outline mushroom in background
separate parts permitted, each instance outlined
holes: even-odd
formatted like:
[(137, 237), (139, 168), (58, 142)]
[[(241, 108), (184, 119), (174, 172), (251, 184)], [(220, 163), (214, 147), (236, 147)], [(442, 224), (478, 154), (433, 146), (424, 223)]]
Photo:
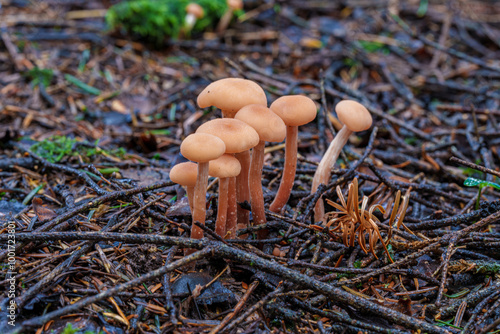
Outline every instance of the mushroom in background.
[(184, 33), (188, 35), (189, 35), (191, 31), (196, 23), (196, 21), (204, 17), (205, 13), (204, 9), (198, 4), (196, 3), (189, 3), (186, 8), (186, 12), (187, 14), (185, 18)]
[(278, 191), (275, 198), (271, 204), (269, 209), (276, 213), (280, 212), (287, 202), (293, 187), (296, 171), (297, 158), (298, 126), (306, 124), (315, 119), (317, 112), (316, 104), (308, 97), (300, 95), (290, 95), (280, 97), (271, 104), (270, 109), (282, 119), (287, 127), (286, 130), (285, 155), (285, 160), (283, 172)]
[[(320, 184), (328, 184), (331, 175), (331, 171), (342, 149), (347, 142), (349, 137), (352, 133), (366, 130), (370, 128), (372, 124), (372, 117), (368, 110), (358, 102), (350, 100), (342, 100), (337, 104), (335, 108), (337, 115), (343, 126), (332, 141), (320, 162), (314, 175), (311, 189), (311, 193), (316, 192)], [(324, 204), (321, 197), (316, 204), (315, 209), (315, 222), (322, 221), (325, 215), (324, 208)]]
[(197, 221), (204, 224), (206, 216), (206, 193), (208, 182), (209, 161), (214, 160), (224, 154), (226, 147), (223, 141), (219, 137), (204, 133), (195, 133), (186, 137), (181, 144), (180, 149), (182, 155), (190, 160), (198, 163), (198, 171), (193, 200), (193, 213), (192, 211), (193, 224), (191, 228), (191, 238), (196, 239), (201, 239), (204, 233), (202, 229), (193, 223)]
[(216, 29), (217, 32), (220, 33), (224, 32), (227, 28), (233, 16), (235, 11), (243, 9), (243, 1), (241, 0), (227, 0), (228, 9), (227, 10), (223, 16), (222, 16)]

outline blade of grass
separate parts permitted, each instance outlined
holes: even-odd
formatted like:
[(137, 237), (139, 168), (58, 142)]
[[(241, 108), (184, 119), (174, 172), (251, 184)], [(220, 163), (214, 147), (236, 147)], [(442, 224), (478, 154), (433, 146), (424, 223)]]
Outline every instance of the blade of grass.
[(85, 83), (81, 81), (77, 78), (69, 74), (65, 74), (65, 76), (64, 76), (67, 81), (81, 89), (87, 93), (94, 95), (98, 95), (102, 94), (100, 90)]

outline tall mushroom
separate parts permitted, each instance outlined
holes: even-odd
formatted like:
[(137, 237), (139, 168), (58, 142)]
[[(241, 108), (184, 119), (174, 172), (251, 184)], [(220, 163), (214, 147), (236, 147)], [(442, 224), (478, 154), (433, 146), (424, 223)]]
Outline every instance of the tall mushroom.
[(216, 224), (215, 229), (216, 234), (222, 237), (226, 236), (226, 225), (228, 206), (228, 190), (229, 180), (237, 176), (241, 170), (241, 166), (238, 160), (231, 154), (225, 154), (215, 160), (209, 161), (209, 175), (215, 177), (219, 177), (219, 188), (218, 207)]
[[(267, 99), (264, 90), (256, 83), (250, 80), (238, 78), (225, 78), (216, 81), (208, 85), (198, 96), (197, 103), (200, 108), (206, 108), (212, 106), (221, 109), (222, 117), (232, 118), (243, 106), (251, 104), (258, 104), (267, 106)], [(236, 196), (239, 203), (250, 201), (250, 196), (248, 182), (249, 175), (250, 157), (249, 150), (235, 154), (241, 165), (241, 171), (236, 180)], [(237, 206), (238, 223), (242, 225), (248, 225), (249, 216), (249, 212)]]
[(282, 119), (287, 126), (285, 148), (285, 159), (283, 172), (278, 191), (269, 209), (274, 212), (280, 212), (287, 202), (292, 190), (296, 172), (297, 156), (297, 148), (298, 126), (306, 124), (312, 121), (316, 117), (317, 109), (313, 100), (305, 96), (299, 95), (289, 95), (280, 97), (271, 104), (270, 109)]
[(195, 188), (193, 202), (193, 210), (192, 214), (193, 224), (191, 228), (191, 238), (196, 239), (201, 239), (204, 231), (193, 223), (197, 221), (204, 224), (206, 216), (206, 194), (208, 179), (209, 161), (217, 158), (224, 154), (226, 147), (223, 141), (219, 137), (204, 133), (195, 133), (186, 137), (181, 144), (180, 149), (182, 155), (190, 160), (198, 163), (198, 173)]
[[(352, 133), (366, 130), (370, 128), (372, 124), (372, 118), (368, 110), (358, 102), (350, 100), (342, 100), (337, 104), (335, 108), (337, 115), (343, 126), (332, 141), (320, 162), (314, 175), (311, 189), (311, 193), (316, 192), (320, 184), (328, 184), (331, 175), (331, 171), (342, 149), (347, 142), (349, 137)], [(316, 204), (315, 209), (315, 221), (322, 221), (324, 218), (324, 205), (321, 197)]]
[(186, 187), (187, 196), (190, 209), (192, 215), (193, 211), (193, 204), (194, 190), (196, 183), (198, 171), (198, 167), (196, 163), (190, 162), (185, 162), (174, 165), (170, 171), (169, 176), (172, 182), (174, 182), (182, 186)]
[[(196, 133), (207, 133), (218, 137), (223, 140), (226, 146), (226, 153), (235, 154), (241, 153), (249, 150), (259, 143), (259, 136), (253, 128), (240, 120), (226, 118), (211, 120), (201, 125), (196, 131)], [(237, 219), (236, 218), (236, 213), (230, 205), (229, 207), (227, 221), (227, 230), (232, 233), (231, 237), (235, 236)], [(234, 198), (236, 196), (234, 187), (233, 189), (229, 188), (229, 203), (235, 203)], [(243, 172), (243, 166), (241, 171)]]
[[(252, 157), (250, 170), (249, 181), (251, 204), (254, 225), (266, 224), (266, 220), (262, 187), (262, 171), (264, 160), (264, 154), (265, 142), (280, 142), (284, 140), (286, 133), (286, 126), (282, 119), (268, 108), (264, 106), (255, 104), (251, 104), (242, 108), (236, 113), (235, 118), (249, 124), (259, 135), (260, 141), (252, 150)], [(267, 235), (267, 230), (259, 230), (258, 235), (259, 239), (264, 239)]]

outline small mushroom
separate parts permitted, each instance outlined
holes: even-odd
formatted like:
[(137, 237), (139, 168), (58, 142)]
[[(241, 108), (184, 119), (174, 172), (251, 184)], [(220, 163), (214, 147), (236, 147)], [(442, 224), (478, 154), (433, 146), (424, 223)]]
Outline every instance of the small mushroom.
[(199, 4), (195, 3), (189, 3), (186, 8), (186, 15), (185, 19), (184, 32), (187, 34), (189, 34), (193, 28), (196, 23), (196, 21), (204, 17), (205, 13), (204, 10)]
[(292, 190), (296, 172), (297, 156), (297, 148), (298, 126), (306, 124), (312, 121), (316, 117), (317, 109), (313, 100), (305, 96), (299, 95), (289, 95), (280, 97), (271, 104), (270, 109), (282, 119), (287, 126), (285, 148), (285, 160), (283, 172), (278, 191), (273, 201), (270, 205), (269, 209), (274, 212), (280, 212), (287, 202)]
[(226, 222), (228, 207), (228, 190), (229, 180), (237, 176), (241, 170), (241, 166), (238, 160), (231, 154), (225, 154), (215, 160), (209, 161), (209, 175), (215, 177), (219, 177), (219, 192), (217, 218), (215, 229), (216, 234), (222, 237), (226, 236)]
[[(204, 133), (195, 133), (186, 137), (181, 144), (180, 149), (182, 155), (190, 160), (198, 163), (198, 171), (193, 200), (193, 212), (192, 214), (193, 222), (197, 221), (204, 224), (206, 216), (206, 193), (208, 182), (209, 161), (214, 160), (224, 154), (226, 147), (223, 141), (219, 137)], [(191, 228), (191, 238), (200, 240), (203, 236), (203, 230), (194, 224)]]
[[(349, 137), (352, 133), (366, 130), (370, 128), (372, 124), (372, 117), (368, 110), (358, 102), (350, 100), (342, 100), (337, 104), (335, 108), (337, 115), (343, 126), (332, 141), (322, 158), (313, 177), (311, 193), (316, 192), (320, 184), (328, 184), (331, 175), (331, 171), (342, 149), (347, 142)], [(324, 218), (324, 205), (321, 197), (316, 204), (315, 209), (315, 221), (322, 221)]]
[[(256, 83), (250, 80), (238, 78), (225, 78), (216, 81), (208, 85), (198, 96), (197, 103), (200, 108), (205, 108), (214, 106), (220, 109), (223, 117), (232, 118), (243, 106), (251, 104), (258, 104), (267, 106), (267, 99), (264, 90)], [(241, 203), (246, 201), (250, 203), (250, 195), (248, 183), (249, 175), (250, 157), (249, 150), (234, 154), (241, 163), (241, 171), (236, 180), (236, 191), (237, 201)], [(249, 217), (248, 211), (238, 207), (237, 210), (237, 219), (239, 224), (246, 226), (248, 225)]]
[[(259, 136), (253, 128), (247, 124), (239, 120), (227, 118), (211, 120), (201, 125), (196, 131), (196, 133), (207, 133), (219, 137), (226, 145), (226, 153), (235, 154), (236, 158), (240, 161), (238, 153), (248, 151), (259, 143)], [(235, 203), (240, 201), (236, 197), (236, 189), (231, 188), (231, 182), (230, 182), (228, 194), (229, 198), (227, 223), (226, 224), (228, 232), (231, 232), (231, 237), (235, 236), (237, 220), (236, 214), (237, 209)], [(243, 172), (243, 163), (240, 170)], [(235, 206), (231, 206), (233, 202)]]
[(170, 171), (169, 176), (172, 182), (174, 182), (182, 186), (186, 187), (187, 196), (191, 213), (193, 213), (193, 202), (194, 190), (196, 183), (197, 178), (198, 168), (197, 164), (192, 162), (184, 162), (174, 165)]
[[(262, 171), (264, 160), (264, 154), (265, 142), (280, 142), (285, 139), (286, 131), (286, 126), (282, 119), (268, 108), (262, 105), (252, 104), (242, 108), (236, 113), (235, 118), (249, 124), (258, 133), (260, 140), (258, 144), (252, 149), (252, 157), (250, 171), (249, 182), (252, 212), (254, 225), (266, 224), (266, 220), (262, 187)], [(268, 230), (259, 230), (258, 235), (259, 239), (264, 239), (267, 235)]]
[(227, 0), (228, 9), (227, 10), (221, 18), (217, 27), (216, 32), (221, 33), (226, 30), (232, 18), (235, 11), (243, 9), (243, 1), (241, 0)]

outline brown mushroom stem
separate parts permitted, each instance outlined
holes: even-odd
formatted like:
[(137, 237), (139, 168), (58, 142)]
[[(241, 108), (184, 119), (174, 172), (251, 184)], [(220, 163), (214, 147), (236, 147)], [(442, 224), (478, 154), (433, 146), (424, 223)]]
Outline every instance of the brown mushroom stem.
[(219, 189), (218, 208), (216, 224), (215, 229), (216, 234), (222, 237), (224, 237), (226, 233), (226, 227), (228, 203), (228, 192), (229, 178), (219, 178)]
[[(251, 160), (250, 151), (248, 150), (243, 152), (234, 154), (239, 161), (241, 166), (241, 170), (240, 174), (236, 177), (236, 181), (232, 189), (230, 185), (228, 190), (230, 194), (232, 193), (236, 193), (236, 206), (235, 208), (237, 212), (237, 225), (248, 227), (249, 223), (249, 211), (237, 205), (237, 203), (250, 202), (250, 193), (248, 185), (249, 181), (249, 172)], [(227, 110), (221, 110), (222, 116), (224, 118), (234, 118), (235, 112), (231, 112)], [(233, 234), (231, 237), (232, 238), (236, 237)], [(235, 226), (235, 232), (236, 230), (236, 224)]]
[[(193, 209), (193, 222), (199, 221), (201, 224), (205, 224), (206, 212), (206, 192), (208, 184), (208, 178), (209, 162), (199, 162), (198, 165), (198, 174), (196, 182), (194, 194)], [(199, 239), (203, 238), (204, 233), (202, 229), (194, 224), (193, 224), (191, 228), (191, 238), (195, 239)]]
[(288, 201), (294, 182), (296, 172), (297, 158), (297, 150), (298, 126), (287, 126), (287, 129), (285, 145), (285, 159), (283, 172), (278, 191), (274, 199), (269, 208), (272, 211), (277, 213), (281, 211)]
[(229, 233), (229, 239), (236, 239), (237, 221), (237, 216), (236, 211), (237, 203), (236, 194), (234, 190), (236, 187), (236, 177), (229, 178), (228, 191), (228, 202), (227, 213), (226, 230), (226, 234)]
[[(261, 140), (258, 145), (253, 148), (252, 155), (252, 160), (250, 168), (249, 184), (250, 188), (251, 207), (252, 211), (254, 225), (266, 224), (266, 219), (264, 207), (264, 203), (262, 187), (262, 171), (264, 159), (264, 154), (265, 142)], [(263, 239), (267, 236), (268, 232), (267, 230), (260, 230), (258, 233), (258, 238)]]
[[(328, 184), (331, 175), (331, 171), (342, 149), (347, 142), (349, 137), (353, 132), (344, 125), (332, 141), (322, 158), (317, 168), (312, 182), (311, 193), (315, 193), (317, 190), (320, 184)], [(315, 207), (315, 222), (322, 221), (324, 218), (325, 212), (322, 198), (319, 198)]]
[(194, 191), (195, 187), (190, 186), (186, 186), (186, 189), (190, 211), (193, 212)]
[[(238, 203), (250, 202), (249, 177), (250, 168), (251, 160), (250, 151), (248, 150), (243, 152), (234, 154), (239, 161), (241, 165), (241, 170), (240, 174), (236, 178), (236, 199)], [(239, 225), (248, 227), (249, 223), (249, 211), (237, 205), (237, 222)]]

